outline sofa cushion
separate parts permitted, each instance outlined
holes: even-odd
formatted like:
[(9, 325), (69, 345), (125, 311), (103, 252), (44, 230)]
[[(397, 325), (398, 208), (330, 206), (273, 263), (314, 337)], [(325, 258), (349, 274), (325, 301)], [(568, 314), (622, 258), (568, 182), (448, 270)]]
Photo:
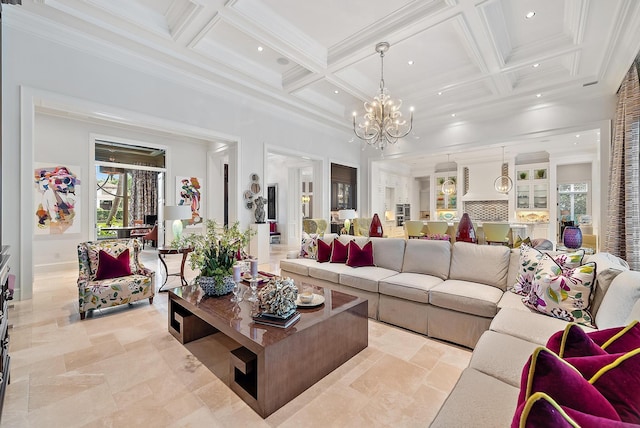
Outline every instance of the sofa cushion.
[(466, 281), (456, 280), (447, 280), (433, 287), (430, 292), (429, 302), (433, 305), (448, 309), (484, 317), (494, 317), (497, 312), (497, 304), (501, 299), (503, 292), (499, 289), (489, 285)]
[[(545, 345), (550, 337), (555, 333), (565, 328), (567, 322), (556, 318), (548, 317), (544, 316), (539, 313), (528, 310), (523, 310), (508, 308), (503, 308), (492, 321), (490, 326), (490, 330), (510, 335), (542, 345)], [(588, 332), (595, 331), (595, 329), (580, 325), (581, 328)]]
[[(470, 367), (496, 378), (515, 387), (520, 387), (522, 369), (527, 362), (533, 352), (539, 345), (516, 337), (488, 330), (483, 333), (475, 346), (469, 366)], [(501, 352), (501, 350), (508, 350), (508, 352)]]
[(131, 270), (129, 262), (129, 249), (127, 248), (115, 258), (103, 250), (99, 250), (99, 262), (96, 274), (96, 280), (103, 280), (131, 275)]
[(439, 278), (435, 276), (413, 273), (402, 272), (387, 278), (380, 281), (379, 286), (379, 293), (421, 303), (429, 303), (429, 292), (434, 286), (444, 282)]
[(411, 239), (406, 242), (402, 272), (416, 273), (430, 275), (438, 277), (446, 280), (449, 273), (451, 254), (451, 245), (448, 241), (444, 241), (417, 239)]
[(311, 259), (302, 259), (286, 259), (280, 260), (280, 269), (285, 271), (294, 273), (305, 276), (309, 276), (309, 267), (318, 265), (318, 261)]
[(354, 269), (343, 264), (331, 263), (317, 263), (314, 265), (309, 267), (309, 276), (315, 278), (325, 280), (334, 283), (339, 283), (339, 277), (341, 272), (346, 271)]
[(345, 265), (347, 269), (341, 271), (339, 277), (339, 283), (346, 286), (377, 293), (379, 290), (378, 282), (382, 280), (398, 273), (388, 269), (377, 267), (368, 267), (352, 268)]
[(504, 291), (507, 285), (506, 282), (510, 259), (510, 251), (508, 247), (504, 246), (479, 245), (463, 242), (456, 242), (453, 246), (449, 279), (477, 282), (499, 288)]
[(463, 372), (452, 392), (449, 395), (430, 427), (432, 428), (471, 427), (509, 427), (513, 414), (516, 408), (518, 389), (493, 377), (480, 372), (472, 368), (467, 368)]
[(602, 302), (595, 318), (596, 325), (601, 329), (609, 328), (628, 324), (627, 319), (637, 301), (640, 301), (640, 272), (636, 271), (624, 271), (615, 277), (612, 282), (602, 300)]
[(374, 264), (379, 267), (399, 272), (402, 270), (405, 246), (405, 239), (401, 238), (382, 238), (372, 237), (370, 239), (373, 244)]
[(572, 322), (593, 326), (592, 317), (587, 308), (590, 302), (590, 297), (594, 284), (596, 268), (595, 263), (591, 262), (570, 270), (563, 270), (551, 256), (545, 254), (539, 262), (535, 275), (530, 293), (528, 297), (523, 298), (523, 302), (528, 306), (544, 314)]
[(366, 243), (362, 248), (354, 241), (350, 241), (348, 245), (348, 254), (346, 264), (352, 267), (357, 267), (374, 266), (373, 259), (373, 247), (370, 241)]
[(511, 308), (519, 310), (523, 310), (528, 312), (532, 310), (523, 304), (521, 295), (514, 293), (510, 291), (506, 291), (503, 295), (498, 303), (499, 310), (506, 308)]
[(525, 403), (535, 392), (542, 392), (549, 395), (561, 405), (583, 412), (615, 420), (619, 419), (618, 413), (612, 404), (586, 379), (570, 364), (549, 350), (543, 347), (539, 347), (533, 353), (522, 371), (521, 388), (518, 398), (518, 405)]

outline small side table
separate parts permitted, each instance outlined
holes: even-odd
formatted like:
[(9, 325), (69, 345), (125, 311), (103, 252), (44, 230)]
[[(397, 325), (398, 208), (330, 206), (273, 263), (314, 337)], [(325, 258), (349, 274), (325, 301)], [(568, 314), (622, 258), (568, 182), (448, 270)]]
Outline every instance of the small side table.
[[(191, 248), (176, 248), (163, 246), (157, 248), (158, 252), (158, 256), (164, 267), (165, 271), (165, 277), (164, 281), (158, 292), (169, 291), (163, 289), (163, 288), (167, 281), (169, 276), (180, 276), (181, 281), (182, 285), (188, 285), (187, 281), (184, 277), (184, 268), (187, 257), (188, 254), (194, 250)], [(166, 263), (163, 258), (163, 256), (168, 254), (182, 254), (182, 258), (180, 272), (176, 273), (169, 274), (168, 269)]]

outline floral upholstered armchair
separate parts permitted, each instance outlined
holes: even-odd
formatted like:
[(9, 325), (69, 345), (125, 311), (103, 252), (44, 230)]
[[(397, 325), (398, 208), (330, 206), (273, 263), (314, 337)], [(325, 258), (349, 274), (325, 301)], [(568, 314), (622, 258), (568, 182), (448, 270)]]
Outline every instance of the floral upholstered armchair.
[(79, 271), (78, 285), (80, 318), (84, 319), (87, 311), (130, 303), (148, 298), (151, 304), (155, 295), (154, 272), (144, 267), (139, 260), (140, 245), (138, 239), (117, 239), (85, 242), (78, 245)]

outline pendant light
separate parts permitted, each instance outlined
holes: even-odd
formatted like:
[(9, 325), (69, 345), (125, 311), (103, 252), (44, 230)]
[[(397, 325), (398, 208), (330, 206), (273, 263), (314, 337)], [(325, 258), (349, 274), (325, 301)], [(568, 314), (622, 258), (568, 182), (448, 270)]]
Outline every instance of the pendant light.
[[(456, 193), (456, 182), (450, 179), (447, 179), (442, 185), (442, 192), (446, 195), (451, 195)], [(447, 154), (447, 163), (449, 167), (450, 162), (449, 158), (450, 154)]]
[(511, 190), (513, 186), (513, 182), (511, 178), (507, 174), (506, 176), (503, 170), (504, 164), (504, 158), (505, 148), (506, 147), (502, 146), (502, 162), (500, 166), (501, 172), (501, 176), (497, 177), (494, 183), (494, 187), (497, 192), (504, 194), (508, 194), (510, 190)]

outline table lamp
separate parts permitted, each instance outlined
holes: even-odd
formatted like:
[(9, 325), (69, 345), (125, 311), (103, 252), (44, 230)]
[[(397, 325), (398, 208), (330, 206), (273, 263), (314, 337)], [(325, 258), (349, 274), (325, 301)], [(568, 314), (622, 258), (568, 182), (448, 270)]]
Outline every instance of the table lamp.
[(192, 211), (190, 205), (181, 205), (177, 206), (164, 206), (164, 219), (169, 221), (173, 220), (172, 226), (172, 230), (174, 237), (179, 239), (182, 235), (183, 227), (182, 220), (188, 219), (192, 219)]
[(350, 220), (356, 218), (356, 214), (355, 210), (351, 209), (343, 209), (345, 210), (340, 210), (338, 211), (339, 219), (344, 220), (344, 227), (346, 231), (347, 234), (349, 234), (350, 228)]

